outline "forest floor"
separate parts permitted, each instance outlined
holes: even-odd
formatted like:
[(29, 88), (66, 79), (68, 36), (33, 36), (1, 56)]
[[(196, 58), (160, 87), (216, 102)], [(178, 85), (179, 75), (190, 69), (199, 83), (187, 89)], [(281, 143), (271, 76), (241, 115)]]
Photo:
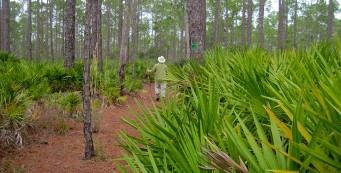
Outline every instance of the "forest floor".
[[(124, 149), (118, 146), (118, 138), (120, 130), (134, 136), (138, 135), (136, 130), (131, 127), (122, 120), (123, 117), (134, 118), (134, 116), (129, 107), (138, 112), (139, 112), (139, 109), (135, 102), (135, 99), (145, 107), (153, 107), (152, 99), (155, 99), (154, 84), (147, 84), (139, 93), (134, 96), (129, 96), (127, 103), (121, 106), (114, 106), (100, 109), (98, 113), (101, 114), (101, 130), (97, 133), (93, 133), (93, 139), (96, 151), (101, 158), (98, 157), (94, 159), (86, 161), (82, 159), (84, 155), (84, 148), (83, 125), (82, 121), (72, 121), (69, 131), (64, 135), (60, 135), (55, 132), (47, 132), (43, 130), (34, 133), (32, 137), (36, 137), (36, 141), (22, 148), (14, 149), (8, 149), (4, 151), (0, 151), (0, 166), (2, 166), (0, 172), (4, 172), (49, 173), (58, 173), (62, 172), (79, 173), (101, 173), (120, 172), (120, 171), (115, 164), (122, 155)], [(160, 102), (155, 102), (157, 106)], [(125, 163), (121, 161), (120, 163)]]

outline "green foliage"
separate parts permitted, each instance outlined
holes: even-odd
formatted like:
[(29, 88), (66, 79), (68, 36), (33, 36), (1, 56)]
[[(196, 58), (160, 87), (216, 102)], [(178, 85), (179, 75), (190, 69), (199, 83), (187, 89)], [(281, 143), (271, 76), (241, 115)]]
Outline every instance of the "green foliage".
[(69, 117), (73, 116), (74, 113), (77, 107), (81, 102), (80, 94), (77, 92), (73, 92), (71, 93), (67, 93), (67, 95), (60, 100), (60, 104), (62, 108), (62, 110), (66, 110), (67, 113)]
[(9, 61), (14, 61), (12, 62), (19, 61), (19, 59), (15, 56), (14, 55), (3, 52), (0, 52), (0, 63), (5, 63)]
[[(309, 49), (300, 51), (288, 51), (269, 53), (257, 48), (246, 50), (234, 50), (230, 51), (218, 49), (205, 55), (205, 61), (203, 65), (192, 62), (187, 63), (180, 67), (172, 67), (168, 80), (176, 95), (174, 100), (167, 100), (167, 107), (162, 102), (160, 109), (155, 106), (153, 110), (140, 107), (142, 114), (136, 113), (136, 120), (124, 120), (139, 131), (140, 137), (134, 137), (121, 133), (121, 144), (129, 154), (123, 156), (132, 172), (211, 172), (222, 171), (233, 172), (237, 170), (248, 172), (276, 172), (287, 171), (310, 172), (340, 172), (341, 158), (341, 131), (339, 125), (341, 121), (340, 91), (341, 83), (341, 67), (340, 40), (337, 41), (335, 49), (330, 43), (316, 44)], [(128, 170), (119, 165), (122, 171)]]
[(31, 123), (29, 110), (32, 108), (32, 101), (37, 100), (50, 91), (49, 86), (45, 83), (47, 82), (40, 77), (39, 67), (26, 63), (15, 60), (18, 59), (12, 55), (8, 55), (2, 54), (1, 57), (8, 57), (3, 59), (0, 69), (0, 80), (1, 78), (0, 87), (0, 144), (20, 146), (23, 143), (22, 138), (22, 133), (25, 129), (27, 125)]
[(82, 90), (83, 80), (83, 64), (79, 63), (76, 63), (74, 67), (68, 70), (66, 70), (62, 67), (61, 66), (51, 65), (46, 64), (43, 66), (47, 66), (45, 72), (43, 76), (48, 82), (51, 87), (52, 91), (52, 92), (56, 92), (63, 91), (61, 92), (70, 91), (78, 91)]

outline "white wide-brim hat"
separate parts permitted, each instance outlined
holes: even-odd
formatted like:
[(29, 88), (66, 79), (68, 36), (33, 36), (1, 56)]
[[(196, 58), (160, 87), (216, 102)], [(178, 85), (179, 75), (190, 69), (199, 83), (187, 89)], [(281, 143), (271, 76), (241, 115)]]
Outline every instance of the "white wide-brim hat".
[(162, 56), (159, 56), (161, 57), (158, 57), (158, 61), (159, 63), (163, 63), (167, 60)]

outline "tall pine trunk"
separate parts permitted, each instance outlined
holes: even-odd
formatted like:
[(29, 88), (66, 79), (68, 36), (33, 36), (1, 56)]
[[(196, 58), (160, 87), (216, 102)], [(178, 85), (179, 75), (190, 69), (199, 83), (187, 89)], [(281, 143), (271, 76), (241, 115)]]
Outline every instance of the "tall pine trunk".
[(86, 5), (85, 20), (85, 24), (84, 39), (85, 37), (84, 46), (84, 65), (83, 76), (84, 80), (83, 85), (83, 98), (84, 120), (84, 125), (83, 129), (85, 142), (85, 151), (84, 160), (88, 160), (95, 156), (94, 146), (93, 143), (92, 137), (91, 116), (91, 108), (90, 87), (90, 33), (91, 17), (92, 13), (91, 10), (92, 2), (91, 0), (87, 0)]
[(75, 54), (75, 12), (76, 0), (66, 0), (66, 6), (65, 27), (65, 41), (64, 63), (64, 68), (67, 69), (71, 68), (74, 66)]
[(190, 46), (191, 48), (190, 44), (189, 29), (189, 18), (188, 13), (185, 13), (186, 25), (185, 38), (186, 36), (186, 53), (185, 51), (186, 55), (186, 58), (189, 58), (191, 55), (191, 51)]
[(333, 21), (334, 17), (333, 10), (333, 0), (329, 0), (328, 9), (328, 18), (327, 33), (329, 38), (332, 38), (333, 34)]
[(248, 18), (247, 33), (247, 40), (248, 46), (251, 46), (252, 44), (252, 8), (253, 4), (252, 0), (248, 0)]
[(26, 41), (27, 54), (29, 61), (32, 61), (32, 1), (30, 0), (28, 0), (28, 9), (27, 7), (28, 13), (28, 17), (27, 26), (28, 28)]
[(97, 51), (96, 53), (98, 44), (97, 36), (98, 36), (97, 26), (98, 20), (97, 16), (98, 12), (98, 1), (100, 0), (92, 0), (92, 19), (91, 17), (92, 21), (92, 25), (91, 30), (92, 28), (91, 46), (91, 55), (94, 55), (94, 53), (97, 57)]
[(137, 20), (139, 16), (138, 7), (138, 0), (134, 0), (133, 5), (133, 9), (132, 28), (132, 45), (131, 54), (132, 60), (131, 58), (132, 66), (132, 78), (134, 81), (136, 77), (135, 62), (137, 51), (137, 42), (138, 38), (137, 31)]
[(229, 0), (226, 0), (225, 3), (225, 38), (224, 36), (225, 40), (225, 48), (229, 47), (228, 46), (229, 38), (229, 9), (228, 11), (229, 5)]
[(246, 3), (245, 1), (247, 0), (241, 0), (243, 1), (242, 10), (242, 21), (241, 26), (242, 24), (241, 29), (242, 29), (241, 34), (241, 42), (243, 48), (245, 45), (245, 22), (246, 18), (245, 20), (246, 7)]
[(201, 13), (202, 19), (201, 19), (203, 23), (203, 53), (201, 59), (202, 64), (203, 62), (203, 55), (206, 48), (206, 12), (207, 14), (206, 9), (206, 0), (201, 0), (203, 5), (202, 4)]
[(40, 0), (37, 0), (37, 9), (36, 24), (37, 22), (36, 29), (36, 58), (39, 62), (40, 61), (41, 49), (41, 29), (42, 25), (41, 27), (40, 9), (41, 8), (40, 5)]
[(235, 14), (232, 14), (232, 19), (231, 34), (231, 41), (232, 45), (235, 45), (236, 44), (235, 35), (236, 37), (235, 33), (236, 35), (235, 30), (235, 23), (237, 23), (237, 18)]
[(215, 8), (214, 23), (214, 35), (213, 46), (217, 46), (215, 45), (219, 44), (220, 35), (219, 30), (220, 32), (220, 0), (215, 0)]
[(53, 63), (55, 59), (54, 58), (53, 40), (53, 4), (52, 0), (50, 0), (49, 3), (50, 19), (50, 23), (48, 24), (50, 24), (49, 28), (50, 26), (49, 30), (50, 28), (50, 52), (52, 61)]
[(174, 18), (173, 23), (174, 21), (173, 26), (174, 37), (173, 40), (173, 59), (176, 60), (177, 58), (177, 45), (178, 47), (177, 38), (178, 38), (177, 33), (177, 25), (175, 17)]
[(98, 55), (99, 65), (98, 63), (99, 67), (99, 70), (102, 74), (103, 70), (103, 63), (102, 46), (102, 0), (98, 0), (98, 4), (97, 21), (98, 19), (97, 24), (97, 31), (98, 47), (98, 53), (97, 57)]
[(123, 19), (123, 0), (119, 0), (119, 9), (118, 24), (118, 47), (121, 48), (122, 33)]
[(109, 57), (110, 55), (110, 48), (111, 32), (111, 12), (110, 1), (108, 0), (106, 0), (106, 26), (107, 30), (106, 35), (106, 57)]
[(2, 8), (3, 16), (2, 14), (3, 20), (3, 49), (5, 52), (9, 52), (11, 51), (10, 48), (10, 0), (2, 0)]
[[(180, 46), (179, 57), (183, 58), (185, 54), (184, 52), (185, 52), (184, 44), (185, 40), (184, 42), (185, 28), (185, 20), (186, 22), (185, 18), (186, 16), (183, 12), (182, 15), (181, 14), (182, 18), (181, 26), (180, 37)], [(181, 8), (184, 13), (185, 10), (183, 1), (181, 1)]]
[(264, 12), (265, 0), (260, 0), (259, 9), (258, 27), (259, 37), (259, 45), (263, 47), (264, 45), (265, 39), (264, 32), (263, 28), (264, 30)]
[[(3, 4), (2, 6), (2, 1), (0, 1), (0, 40), (2, 40), (3, 40), (3, 31), (2, 33), (3, 29), (2, 31), (3, 26), (3, 22), (2, 11)], [(3, 42), (1, 41), (0, 44), (0, 51), (4, 50), (3, 49)]]
[(188, 6), (187, 10), (188, 15), (189, 35), (190, 53), (190, 57), (194, 58), (198, 61), (203, 62), (203, 57), (205, 46), (206, 23), (206, 1), (204, 0), (188, 0)]
[[(45, 57), (50, 57), (49, 42), (49, 17), (46, 17), (45, 20), (45, 30), (44, 41), (44, 45), (43, 43), (45, 50), (44, 49), (45, 54)], [(48, 0), (47, 0), (47, 4), (45, 5), (48, 5)], [(46, 12), (48, 11), (46, 7)]]
[(130, 16), (131, 6), (131, 0), (126, 0), (125, 6), (124, 19), (124, 24), (122, 29), (122, 33), (120, 55), (119, 73), (120, 83), (120, 90), (122, 96), (124, 93), (124, 85), (126, 68), (128, 56), (128, 51), (129, 33)]
[(298, 5), (297, 0), (295, 0), (294, 11), (294, 19), (293, 19), (294, 21), (293, 26), (294, 24), (293, 28), (294, 36), (294, 48), (297, 48), (297, 15)]
[(63, 8), (62, 17), (62, 29), (61, 42), (62, 46), (59, 48), (62, 50), (60, 50), (62, 57), (64, 54), (65, 48), (64, 50), (65, 45), (64, 47), (65, 41), (65, 11)]
[(278, 21), (278, 47), (281, 51), (283, 47), (283, 6), (282, 4), (283, 0), (279, 0), (279, 4), (278, 19), (279, 23)]

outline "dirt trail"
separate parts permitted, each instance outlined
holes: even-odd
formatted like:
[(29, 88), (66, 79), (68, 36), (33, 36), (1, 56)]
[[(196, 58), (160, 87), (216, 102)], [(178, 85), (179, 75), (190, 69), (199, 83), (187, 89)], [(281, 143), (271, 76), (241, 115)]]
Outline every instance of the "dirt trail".
[[(118, 132), (121, 131), (127, 132), (132, 135), (137, 135), (137, 132), (132, 128), (121, 120), (122, 117), (134, 118), (128, 106), (137, 111), (140, 110), (135, 103), (134, 99), (137, 99), (142, 105), (150, 107), (152, 106), (152, 98), (149, 96), (154, 96), (154, 84), (149, 84), (141, 91), (139, 95), (135, 97), (129, 96), (127, 103), (122, 106), (103, 108), (98, 112), (102, 115), (102, 125), (100, 133), (93, 133), (95, 148), (98, 152), (98, 143), (102, 146), (101, 150), (110, 157), (106, 161), (97, 160), (83, 161), (84, 149), (83, 126), (82, 122), (75, 122), (73, 128), (69, 130), (65, 136), (63, 136), (56, 134), (44, 134), (44, 132), (38, 132), (38, 135), (44, 136), (45, 139), (22, 149), (16, 149), (11, 151), (7, 151), (5, 157), (0, 155), (1, 161), (3, 166), (14, 168), (18, 171), (23, 171), (27, 173), (56, 173), (62, 172), (79, 173), (97, 173), (120, 172), (116, 167), (115, 163), (115, 159), (119, 158), (124, 150), (116, 145), (119, 143), (117, 142)], [(153, 92), (150, 95), (149, 91)]]

